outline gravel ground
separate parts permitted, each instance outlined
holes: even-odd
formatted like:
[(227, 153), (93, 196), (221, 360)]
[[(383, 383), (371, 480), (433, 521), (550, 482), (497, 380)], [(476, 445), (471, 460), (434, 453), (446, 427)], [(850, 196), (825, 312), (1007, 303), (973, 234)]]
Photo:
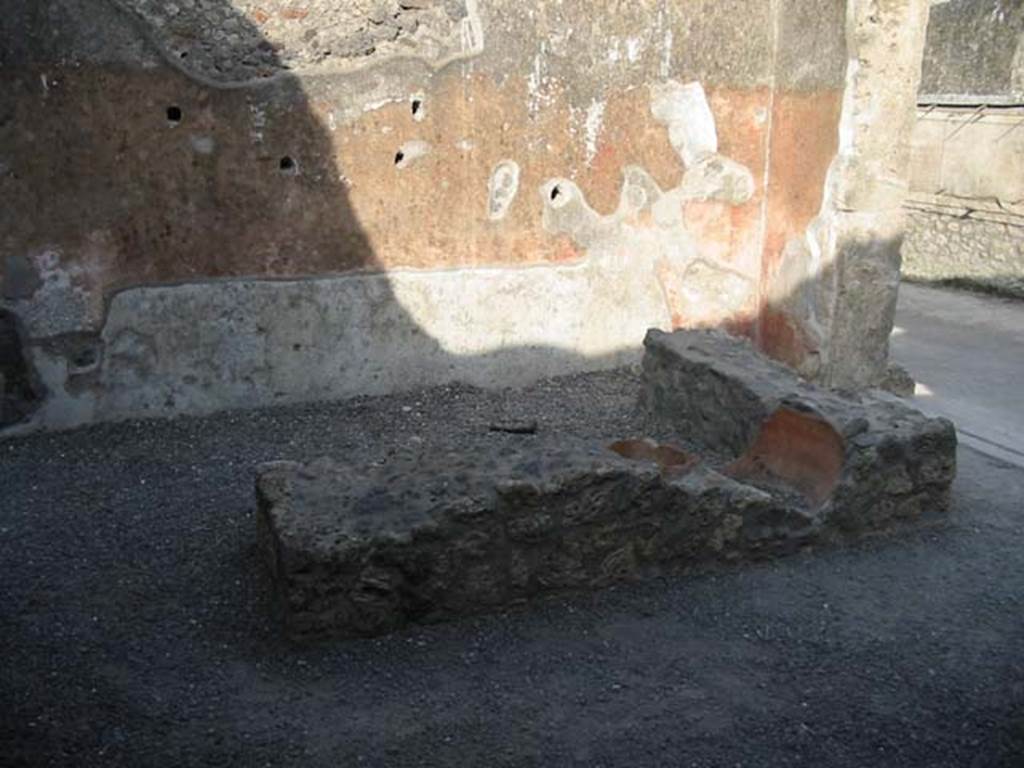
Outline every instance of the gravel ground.
[[(635, 375), (621, 371), (544, 382), (522, 393), (443, 388), (413, 395), (160, 422), (130, 423), (0, 441), (0, 764), (15, 766), (681, 766), (1024, 766), (1024, 472), (962, 448), (953, 513), (945, 526), (704, 576), (672, 576), (587, 595), (548, 598), (504, 614), (409, 630), (386, 638), (293, 649), (267, 618), (264, 577), (255, 549), (253, 465), (264, 460), (354, 455), (385, 457), (410, 445), (439, 450), (485, 431), (490, 421), (538, 419), (541, 432), (617, 438), (643, 432), (634, 404)], [(493, 440), (531, 440), (528, 436), (492, 434)]]

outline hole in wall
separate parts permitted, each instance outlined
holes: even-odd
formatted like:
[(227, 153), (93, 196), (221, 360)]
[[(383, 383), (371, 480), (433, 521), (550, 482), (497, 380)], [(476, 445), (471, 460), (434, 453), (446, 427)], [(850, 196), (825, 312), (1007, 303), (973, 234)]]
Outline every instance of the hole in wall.
[(279, 162), (279, 166), (280, 170), (286, 172), (290, 171), (294, 171), (296, 165), (294, 159), (291, 157), (286, 155), (281, 158)]
[(178, 106), (172, 105), (167, 108), (166, 113), (167, 120), (171, 123), (175, 124), (180, 123), (183, 117), (183, 110)]
[(394, 157), (394, 164), (396, 168), (400, 170), (420, 160), (430, 153), (430, 145), (423, 141), (417, 140), (407, 142), (398, 148)]
[(88, 347), (77, 351), (71, 356), (70, 361), (72, 367), (76, 369), (86, 369), (91, 368), (97, 364), (98, 360), (98, 355), (95, 348)]
[(560, 209), (568, 205), (578, 198), (578, 192), (574, 184), (568, 180), (563, 178), (561, 179), (552, 179), (542, 186), (540, 190), (542, 199), (545, 201), (545, 205), (554, 210)]
[(423, 104), (421, 99), (413, 99), (411, 103), (411, 112), (414, 117), (420, 116)]

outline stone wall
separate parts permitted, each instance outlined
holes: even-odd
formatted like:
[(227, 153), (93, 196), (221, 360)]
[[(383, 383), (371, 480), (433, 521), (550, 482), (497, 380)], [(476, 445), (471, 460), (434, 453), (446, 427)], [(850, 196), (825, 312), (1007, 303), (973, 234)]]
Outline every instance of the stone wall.
[(1024, 299), (1024, 217), (1000, 218), (974, 212), (965, 216), (956, 209), (949, 209), (921, 207), (910, 210), (907, 238), (904, 245), (904, 275), (913, 280), (927, 282), (941, 282), (980, 288)]
[[(382, 392), (456, 379), (482, 384), (518, 383), (552, 373), (610, 366), (635, 358), (647, 327), (724, 326), (799, 364), (825, 357), (806, 371), (827, 372), (834, 315), (818, 317), (815, 336), (797, 334), (804, 318), (766, 306), (785, 245), (803, 236), (826, 207), (826, 181), (854, 158), (875, 152), (883, 172), (899, 180), (901, 159), (851, 135), (860, 103), (854, 91), (886, 81), (893, 116), (905, 109), (906, 76), (878, 66), (850, 90), (850, 67), (872, 43), (902, 34), (911, 52), (926, 20), (926, 0), (894, 0), (865, 27), (862, 3), (740, 0), (514, 2), (503, 0), (228, 1), (58, 0), (43, 4), (15, 4), (0, 22), (0, 197), (0, 307), (18, 320), (21, 353), (36, 385), (34, 427), (60, 427), (106, 419), (184, 413)], [(885, 337), (846, 355), (859, 379), (875, 378)], [(789, 269), (793, 291), (819, 280), (815, 270)]]
[(947, 281), (1013, 295), (1024, 295), (1024, 88), (1024, 4), (1003, 0), (952, 0), (933, 8), (925, 54), (918, 117), (912, 140), (911, 194), (908, 199), (908, 235), (903, 251), (903, 275), (921, 281)]
[(932, 10), (923, 64), (922, 91), (925, 101), (955, 101), (966, 97), (990, 102), (1005, 99), (1009, 101), (1024, 100), (1024, 5), (1017, 0), (939, 0)]

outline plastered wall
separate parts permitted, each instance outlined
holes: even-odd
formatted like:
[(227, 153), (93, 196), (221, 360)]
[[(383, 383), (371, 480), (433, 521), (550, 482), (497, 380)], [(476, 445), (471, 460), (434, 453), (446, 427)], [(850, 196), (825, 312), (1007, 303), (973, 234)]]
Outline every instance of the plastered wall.
[[(188, 413), (390, 391), (456, 379), (486, 385), (517, 384), (542, 375), (610, 366), (634, 359), (646, 328), (714, 325), (745, 334), (810, 375), (829, 378), (838, 283), (817, 290), (832, 267), (835, 238), (809, 260), (791, 256), (831, 209), (829, 179), (849, 178), (850, 160), (874, 149), (857, 123), (850, 69), (861, 36), (898, 35), (890, 20), (926, 24), (926, 2), (901, 0), (874, 17), (879, 30), (858, 33), (857, 9), (839, 0), (554, 1), (525, 4), (499, 0), (309, 2), (201, 0), (61, 0), (17, 7), (3, 18), (0, 109), (0, 291), (7, 327), (18, 337), (22, 361), (7, 361), (10, 413), (32, 412), (27, 427), (60, 427), (106, 419)], [(885, 353), (874, 348), (851, 363), (857, 379), (873, 378)], [(901, 163), (879, 150), (870, 164), (899, 188)], [(901, 89), (917, 76), (909, 64), (899, 87), (889, 89), (893, 116), (909, 105)]]

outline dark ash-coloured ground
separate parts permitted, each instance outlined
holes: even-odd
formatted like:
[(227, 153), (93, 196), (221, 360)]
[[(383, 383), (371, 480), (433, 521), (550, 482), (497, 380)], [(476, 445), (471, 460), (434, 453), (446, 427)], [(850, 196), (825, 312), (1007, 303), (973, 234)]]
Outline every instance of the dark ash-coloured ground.
[(1024, 472), (963, 448), (948, 525), (704, 576), (673, 576), (601, 592), (542, 600), (505, 614), (410, 630), (390, 637), (296, 649), (284, 644), (266, 613), (253, 510), (253, 466), (262, 461), (352, 455), (386, 457), (411, 442), (442, 448), (466, 440), (531, 440), (487, 430), (489, 422), (537, 419), (540, 431), (617, 439), (643, 433), (634, 405), (638, 383), (633, 373), (624, 371), (544, 382), (524, 392), (485, 393), (467, 388), (445, 388), (407, 396), (163, 422), (130, 423), (0, 442), (0, 764), (15, 766), (789, 766), (1024, 766)]

